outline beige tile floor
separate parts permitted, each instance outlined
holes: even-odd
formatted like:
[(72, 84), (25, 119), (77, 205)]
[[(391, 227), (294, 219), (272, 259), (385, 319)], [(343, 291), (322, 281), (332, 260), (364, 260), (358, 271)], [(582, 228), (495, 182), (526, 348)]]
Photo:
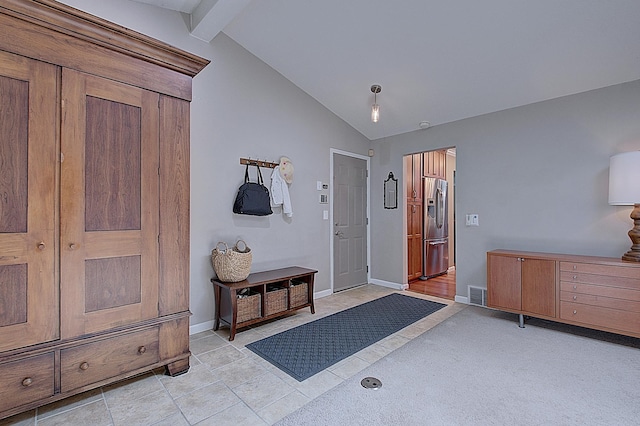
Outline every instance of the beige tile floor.
[(189, 372), (177, 377), (164, 376), (162, 369), (76, 396), (0, 421), (0, 425), (75, 426), (165, 425), (169, 426), (192, 425), (238, 426), (243, 425), (270, 425), (314, 399), (467, 306), (452, 301), (408, 292), (403, 294), (442, 302), (448, 306), (355, 354), (302, 382), (297, 381), (245, 348), (246, 344), (299, 325), (394, 292), (390, 289), (374, 285), (367, 285), (315, 300), (316, 314), (312, 315), (309, 309), (301, 310), (292, 315), (238, 333), (233, 343), (228, 341), (228, 328), (191, 335), (191, 368)]

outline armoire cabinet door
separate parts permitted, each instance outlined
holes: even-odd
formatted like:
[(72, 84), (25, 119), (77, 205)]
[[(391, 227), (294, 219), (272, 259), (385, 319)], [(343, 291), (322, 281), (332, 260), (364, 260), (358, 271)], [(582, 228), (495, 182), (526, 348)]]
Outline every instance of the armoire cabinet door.
[(158, 313), (159, 163), (159, 95), (153, 92), (72, 70), (62, 69), (62, 115), (61, 148), (63, 159), (61, 166), (60, 243), (61, 336), (67, 338), (100, 331), (157, 317)]
[(56, 124), (57, 114), (57, 67), (51, 65), (0, 51), (0, 351), (8, 350), (53, 340), (59, 337), (58, 320), (58, 298), (55, 263), (56, 249), (56, 217), (55, 213), (57, 152)]

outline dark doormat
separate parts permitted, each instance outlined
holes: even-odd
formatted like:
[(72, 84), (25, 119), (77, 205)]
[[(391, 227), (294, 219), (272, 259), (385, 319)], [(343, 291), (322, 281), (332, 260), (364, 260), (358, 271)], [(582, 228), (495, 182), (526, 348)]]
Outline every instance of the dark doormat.
[(348, 309), (249, 344), (246, 347), (299, 381), (303, 381), (330, 366), (446, 306), (445, 304), (394, 293), (386, 296)]

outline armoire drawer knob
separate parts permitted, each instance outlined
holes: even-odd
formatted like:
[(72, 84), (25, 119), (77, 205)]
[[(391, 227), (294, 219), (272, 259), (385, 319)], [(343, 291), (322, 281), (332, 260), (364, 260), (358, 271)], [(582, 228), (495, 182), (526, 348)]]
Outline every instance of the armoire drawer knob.
[(144, 346), (140, 346), (138, 349), (138, 353), (140, 354), (144, 354), (146, 351), (146, 347)]
[(577, 288), (576, 284), (575, 286), (574, 284), (573, 289), (576, 290)]
[(33, 382), (32, 378), (28, 377), (22, 381), (22, 385), (25, 387), (27, 387), (31, 386)]
[(577, 314), (577, 310), (574, 310), (573, 313), (575, 316)]
[(573, 277), (573, 280), (576, 280), (577, 278), (577, 277), (575, 274)]
[(574, 301), (577, 300), (577, 296), (573, 296), (573, 299)]
[(76, 246), (75, 243), (70, 243), (69, 245), (69, 249), (71, 250), (75, 250)]
[(83, 370), (87, 370), (89, 368), (89, 364), (86, 362), (84, 362), (80, 364), (80, 369)]
[(40, 242), (39, 244), (38, 242), (38, 249), (42, 251), (43, 250), (46, 248), (46, 244), (44, 242)]

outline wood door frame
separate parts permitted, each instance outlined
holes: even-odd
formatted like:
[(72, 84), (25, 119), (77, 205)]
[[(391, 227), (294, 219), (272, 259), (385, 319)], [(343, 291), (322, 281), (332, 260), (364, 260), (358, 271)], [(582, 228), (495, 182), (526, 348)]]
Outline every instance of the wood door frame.
[[(371, 175), (370, 170), (370, 157), (354, 153), (333, 148), (330, 148), (330, 173), (329, 196), (329, 217), (330, 223), (329, 230), (330, 252), (330, 294), (334, 293), (334, 256), (333, 231), (334, 217), (333, 213), (334, 209), (334, 154), (365, 160), (367, 173), (366, 184), (367, 201), (366, 210), (366, 214), (368, 222), (366, 227), (367, 243), (366, 248), (367, 266), (371, 264), (371, 256), (370, 246), (371, 242), (370, 229), (370, 200), (370, 179)], [(371, 281), (371, 268), (368, 268), (367, 275), (367, 282)]]

